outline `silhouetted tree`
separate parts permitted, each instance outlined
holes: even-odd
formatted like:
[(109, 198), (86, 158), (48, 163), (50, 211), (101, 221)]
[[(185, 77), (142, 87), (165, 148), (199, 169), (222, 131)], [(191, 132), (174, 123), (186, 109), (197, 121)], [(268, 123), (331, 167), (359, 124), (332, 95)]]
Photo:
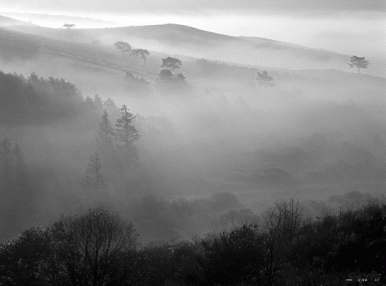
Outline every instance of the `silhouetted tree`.
[(267, 87), (271, 87), (275, 85), (271, 82), (274, 80), (271, 76), (269, 76), (267, 71), (263, 71), (262, 73), (258, 72), (258, 78), (257, 78), (259, 85), (260, 85)]
[(131, 55), (136, 56), (134, 57), (139, 57), (143, 59), (144, 65), (146, 68), (146, 58), (149, 54), (150, 55), (149, 51), (145, 49), (134, 49), (131, 51)]
[(66, 23), (62, 26), (65, 28), (70, 29), (74, 27), (75, 26), (77, 25), (73, 24), (70, 24)]
[(368, 67), (369, 63), (369, 62), (365, 60), (365, 57), (358, 57), (354, 55), (355, 56), (350, 57), (350, 63), (348, 63), (351, 68), (356, 67), (358, 70), (359, 75), (361, 73), (360, 70), (361, 69), (363, 68), (364, 69)]
[(182, 64), (180, 60), (176, 58), (168, 57), (166, 59), (162, 59), (161, 71), (160, 71), (159, 75), (160, 79), (164, 81), (164, 82), (181, 83), (185, 83), (185, 77), (181, 72), (176, 75), (172, 72), (176, 69), (180, 68)]
[(56, 256), (63, 266), (63, 271), (67, 280), (62, 284), (69, 285), (90, 285), (94, 286), (111, 285), (124, 285), (124, 281), (129, 281), (129, 274), (133, 262), (131, 254), (135, 249), (137, 235), (132, 224), (123, 220), (118, 214), (111, 213), (98, 207), (97, 209), (90, 209), (86, 214), (63, 217), (60, 221), (55, 223), (51, 229), (56, 245)]
[(289, 248), (289, 246), (296, 236), (300, 226), (301, 220), (302, 209), (299, 204), (292, 199), (288, 202), (276, 202), (274, 207), (268, 211), (265, 217), (265, 226), (266, 230), (265, 234), (266, 258), (265, 262), (266, 266), (265, 270), (266, 282), (269, 286), (273, 285), (278, 277), (278, 275), (282, 270)]
[(162, 59), (162, 63), (161, 68), (165, 68), (171, 71), (173, 71), (178, 68), (180, 68), (182, 64), (180, 60), (176, 58), (168, 57), (166, 59)]
[(130, 44), (126, 42), (120, 41), (118, 41), (114, 43), (114, 45), (117, 49), (121, 51), (122, 53), (123, 59), (124, 57), (124, 55), (127, 51), (129, 54), (132, 50), (132, 48)]

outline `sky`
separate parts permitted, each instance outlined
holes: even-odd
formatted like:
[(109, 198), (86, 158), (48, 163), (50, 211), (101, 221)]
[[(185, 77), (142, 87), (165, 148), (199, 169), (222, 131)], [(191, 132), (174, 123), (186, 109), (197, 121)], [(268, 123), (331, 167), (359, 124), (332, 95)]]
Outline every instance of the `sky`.
[[(129, 26), (171, 23), (182, 24), (214, 32), (236, 36), (251, 36), (262, 37), (318, 48), (359, 55), (385, 55), (386, 39), (386, 0), (256, 0), (164, 0), (160, 1), (148, 0), (91, 0), (87, 1), (71, 0), (0, 0), (0, 12), (28, 12), (78, 16), (94, 18)], [(46, 23), (47, 26), (54, 26), (56, 23)], [(63, 23), (57, 23), (58, 27)], [(45, 23), (36, 23), (41, 25)]]

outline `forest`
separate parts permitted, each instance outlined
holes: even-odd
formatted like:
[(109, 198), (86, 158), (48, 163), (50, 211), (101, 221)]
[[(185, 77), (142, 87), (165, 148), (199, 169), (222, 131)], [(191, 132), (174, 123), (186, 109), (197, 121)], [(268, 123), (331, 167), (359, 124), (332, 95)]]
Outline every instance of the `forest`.
[(58, 28), (49, 28), (0, 16), (0, 285), (267, 285), (386, 285), (386, 114), (384, 62), (380, 58), (345, 54), (262, 38), (229, 36), (174, 24), (82, 29), (70, 21)]
[[(32, 73), (29, 77), (1, 72), (2, 99), (1, 120), (10, 137), (3, 138), (0, 144), (1, 212), (2, 243), (0, 247), (0, 281), (2, 285), (321, 285), (350, 285), (365, 278), (369, 285), (383, 285), (385, 276), (386, 202), (371, 195), (353, 191), (342, 196), (330, 197), (330, 203), (302, 202), (293, 199), (277, 200), (258, 214), (239, 201), (236, 195), (228, 191), (214, 193), (210, 198), (168, 200), (153, 192), (168, 188), (167, 184), (162, 185), (162, 174), (154, 173), (141, 163), (140, 137), (150, 134), (162, 144), (162, 135), (156, 132), (173, 132), (151, 125), (159, 119), (133, 115), (125, 103), (119, 109), (111, 99), (104, 100), (97, 95), (85, 98), (77, 87), (64, 79), (44, 78)], [(328, 158), (326, 154), (305, 153), (321, 145), (329, 152), (335, 148), (324, 135), (314, 134), (302, 143), (302, 148), (283, 149), (270, 152), (261, 150), (255, 154), (259, 161), (275, 162), (279, 167), (257, 170), (253, 176), (234, 176), (229, 179), (242, 181), (253, 186), (287, 186), (298, 187), (302, 181), (326, 180), (340, 183), (345, 180), (363, 182), (385, 179), (385, 170), (374, 165), (372, 153), (345, 142), (343, 151), (344, 160), (330, 167), (340, 169), (321, 170), (322, 174), (310, 173), (303, 177), (294, 177), (288, 172), (297, 173), (305, 163), (308, 167), (317, 158)], [(375, 136), (371, 142), (375, 148), (384, 148), (383, 141)], [(332, 207), (331, 201), (339, 202), (340, 209), (337, 214)], [(311, 209), (318, 209), (322, 215), (316, 216)], [(12, 95), (13, 101), (5, 100)]]

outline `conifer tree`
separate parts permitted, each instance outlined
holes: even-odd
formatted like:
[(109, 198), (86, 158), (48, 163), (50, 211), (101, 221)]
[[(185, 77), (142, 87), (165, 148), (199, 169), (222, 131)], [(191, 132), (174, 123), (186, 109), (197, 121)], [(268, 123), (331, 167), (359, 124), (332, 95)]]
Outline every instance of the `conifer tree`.
[(102, 166), (100, 158), (97, 152), (93, 152), (95, 153), (90, 157), (90, 161), (85, 175), (84, 187), (85, 191), (90, 192), (91, 190), (94, 194), (99, 195), (100, 191), (105, 189), (106, 185), (104, 181), (104, 177), (102, 173)]
[(101, 145), (106, 148), (112, 145), (112, 141), (114, 136), (114, 129), (112, 128), (110, 123), (108, 114), (106, 110), (105, 109), (102, 116), (102, 120), (99, 125), (97, 140), (97, 143)]
[(116, 120), (116, 127), (115, 131), (119, 141), (124, 144), (124, 147), (128, 149), (134, 141), (138, 140), (139, 139), (139, 135), (137, 129), (132, 124), (132, 120), (135, 118), (132, 113), (130, 113), (128, 108), (124, 103), (121, 108), (121, 116), (120, 118)]
[(271, 82), (274, 80), (271, 76), (269, 76), (267, 71), (263, 71), (262, 73), (258, 72), (258, 78), (257, 78), (259, 85), (261, 85), (267, 87), (272, 87), (275, 85)]
[(348, 63), (351, 68), (356, 67), (357, 67), (359, 75), (361, 73), (360, 70), (361, 69), (363, 68), (364, 69), (368, 67), (369, 63), (369, 62), (365, 60), (365, 57), (360, 57), (353, 55), (355, 56), (350, 57), (350, 63)]

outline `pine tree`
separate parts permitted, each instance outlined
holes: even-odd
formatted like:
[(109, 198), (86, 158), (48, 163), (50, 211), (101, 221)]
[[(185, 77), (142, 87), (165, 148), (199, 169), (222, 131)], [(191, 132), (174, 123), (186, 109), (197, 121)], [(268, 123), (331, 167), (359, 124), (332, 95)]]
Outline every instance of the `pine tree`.
[(365, 57), (361, 57), (354, 56), (350, 57), (350, 63), (348, 63), (351, 68), (356, 67), (357, 67), (359, 75), (361, 73), (360, 70), (361, 68), (366, 69), (369, 64), (369, 62), (365, 60)]
[(132, 124), (132, 119), (136, 118), (130, 113), (128, 107), (124, 104), (121, 108), (121, 116), (120, 118), (116, 120), (116, 127), (115, 131), (119, 141), (124, 144), (125, 148), (129, 149), (133, 142), (139, 139), (139, 135), (137, 129)]
[(85, 174), (84, 187), (85, 191), (88, 192), (92, 191), (94, 195), (99, 195), (101, 191), (102, 190), (106, 189), (106, 185), (104, 181), (104, 177), (102, 173), (102, 166), (100, 158), (97, 152), (94, 152), (94, 153), (90, 158), (89, 166), (88, 167)]
[(267, 87), (271, 87), (275, 85), (271, 82), (274, 80), (271, 76), (269, 76), (267, 71), (263, 71), (262, 73), (258, 72), (258, 78), (257, 78), (259, 85), (260, 85)]
[(108, 114), (106, 110), (104, 110), (102, 117), (102, 122), (100, 122), (99, 127), (97, 139), (97, 143), (102, 146), (106, 148), (106, 147), (110, 147), (112, 144), (112, 140), (114, 136), (114, 129), (112, 128), (110, 123)]

